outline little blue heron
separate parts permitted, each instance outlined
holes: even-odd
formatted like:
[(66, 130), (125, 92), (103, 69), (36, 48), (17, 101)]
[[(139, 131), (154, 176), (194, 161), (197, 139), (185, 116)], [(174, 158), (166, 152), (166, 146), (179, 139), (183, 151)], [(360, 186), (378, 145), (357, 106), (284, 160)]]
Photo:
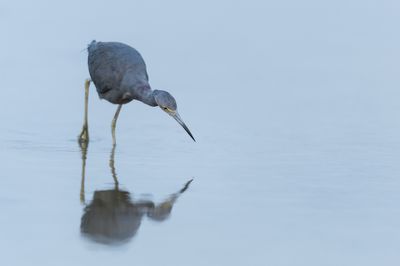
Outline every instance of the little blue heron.
[(88, 114), (88, 98), (90, 81), (93, 82), (101, 99), (105, 99), (114, 104), (119, 104), (111, 124), (112, 132), (113, 144), (116, 145), (115, 132), (116, 124), (122, 105), (130, 102), (135, 99), (153, 107), (158, 106), (164, 111), (175, 119), (185, 130), (194, 141), (194, 137), (179, 115), (176, 102), (174, 98), (169, 92), (161, 90), (152, 90), (149, 84), (145, 63), (139, 52), (135, 49), (125, 44), (117, 42), (100, 42), (92, 41), (88, 46), (88, 64), (91, 80), (86, 80), (85, 85), (85, 112), (83, 128), (79, 138), (79, 143), (87, 143), (89, 140), (87, 112)]

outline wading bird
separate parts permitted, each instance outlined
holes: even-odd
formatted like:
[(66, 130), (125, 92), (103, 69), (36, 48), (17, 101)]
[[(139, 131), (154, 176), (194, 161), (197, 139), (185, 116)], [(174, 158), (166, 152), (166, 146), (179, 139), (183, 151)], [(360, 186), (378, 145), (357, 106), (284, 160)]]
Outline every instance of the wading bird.
[(125, 44), (116, 42), (100, 42), (92, 41), (88, 46), (88, 64), (91, 80), (86, 80), (85, 85), (85, 107), (84, 124), (79, 139), (79, 143), (88, 143), (89, 139), (88, 128), (88, 98), (90, 81), (93, 82), (101, 99), (105, 99), (110, 102), (119, 105), (117, 109), (111, 124), (113, 144), (116, 144), (115, 132), (116, 124), (122, 105), (130, 102), (135, 99), (153, 107), (157, 106), (175, 119), (185, 130), (194, 141), (194, 137), (179, 115), (176, 102), (174, 98), (169, 92), (161, 90), (152, 90), (149, 84), (145, 63), (139, 52), (133, 48)]

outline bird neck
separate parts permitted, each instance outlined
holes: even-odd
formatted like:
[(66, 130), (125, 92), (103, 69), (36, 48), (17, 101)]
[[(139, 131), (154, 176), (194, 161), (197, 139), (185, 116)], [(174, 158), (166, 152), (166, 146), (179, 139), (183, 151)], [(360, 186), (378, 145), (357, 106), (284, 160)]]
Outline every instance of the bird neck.
[(157, 106), (157, 104), (154, 97), (154, 91), (149, 87), (151, 86), (144, 86), (136, 89), (136, 99), (150, 106)]

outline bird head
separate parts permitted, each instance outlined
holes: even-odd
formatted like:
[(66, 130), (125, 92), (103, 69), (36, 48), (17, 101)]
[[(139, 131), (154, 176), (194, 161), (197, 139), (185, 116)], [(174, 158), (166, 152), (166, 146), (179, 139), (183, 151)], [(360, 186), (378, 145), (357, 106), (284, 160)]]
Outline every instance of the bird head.
[(194, 141), (196, 140), (194, 138), (190, 131), (181, 118), (177, 110), (177, 106), (176, 102), (174, 98), (171, 94), (166, 91), (158, 90), (154, 90), (154, 98), (158, 106), (165, 112), (174, 118), (185, 130)]

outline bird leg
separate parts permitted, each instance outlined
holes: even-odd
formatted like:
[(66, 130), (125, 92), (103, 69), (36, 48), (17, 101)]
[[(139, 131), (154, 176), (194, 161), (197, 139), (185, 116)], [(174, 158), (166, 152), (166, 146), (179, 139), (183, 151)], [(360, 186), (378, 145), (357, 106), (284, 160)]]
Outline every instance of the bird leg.
[(88, 126), (88, 101), (89, 93), (90, 79), (86, 79), (85, 84), (85, 106), (84, 121), (81, 133), (80, 132), (79, 138), (78, 140), (81, 145), (85, 143), (88, 143), (89, 139)]
[(115, 131), (116, 125), (117, 120), (122, 106), (122, 104), (120, 104), (117, 109), (113, 119), (112, 122), (111, 126), (113, 142), (113, 145), (116, 145)]

